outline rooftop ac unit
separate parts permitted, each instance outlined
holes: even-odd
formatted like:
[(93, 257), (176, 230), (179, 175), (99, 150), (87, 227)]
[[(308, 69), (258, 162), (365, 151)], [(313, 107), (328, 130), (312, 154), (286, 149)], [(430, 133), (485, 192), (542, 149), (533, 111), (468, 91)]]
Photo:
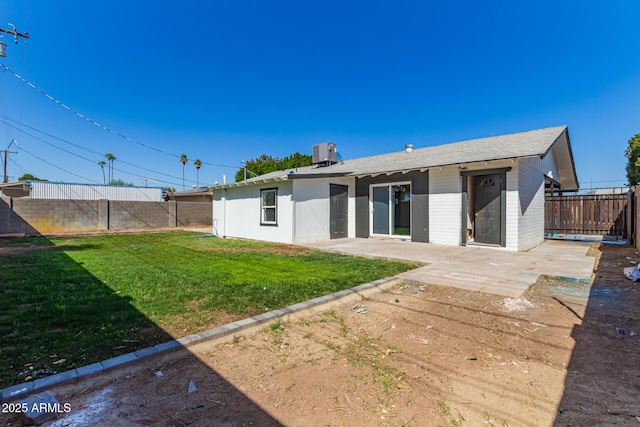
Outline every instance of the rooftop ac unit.
[(312, 158), (313, 164), (320, 165), (329, 165), (333, 164), (337, 162), (337, 155), (336, 144), (328, 142), (324, 142), (313, 146), (313, 153)]

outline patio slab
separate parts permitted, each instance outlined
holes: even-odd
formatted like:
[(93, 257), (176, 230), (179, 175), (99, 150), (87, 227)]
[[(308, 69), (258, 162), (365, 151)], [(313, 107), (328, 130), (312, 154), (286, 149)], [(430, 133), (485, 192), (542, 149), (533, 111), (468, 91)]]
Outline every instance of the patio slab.
[(514, 252), (503, 249), (477, 246), (451, 246), (395, 240), (349, 238), (314, 242), (303, 245), (317, 249), (369, 257), (398, 259), (425, 263), (430, 265), (397, 275), (401, 279), (424, 283), (455, 287), (513, 297), (519, 296), (543, 274), (576, 281), (590, 281), (596, 258), (585, 255), (591, 243), (575, 241), (546, 241), (539, 246), (527, 252)]

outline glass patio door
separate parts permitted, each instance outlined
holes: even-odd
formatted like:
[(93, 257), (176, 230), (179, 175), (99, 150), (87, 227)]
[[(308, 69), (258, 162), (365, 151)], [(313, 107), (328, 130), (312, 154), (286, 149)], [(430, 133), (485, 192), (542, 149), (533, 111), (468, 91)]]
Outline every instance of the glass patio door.
[(405, 237), (410, 235), (411, 219), (411, 192), (409, 183), (403, 183), (399, 184), (388, 184), (372, 186), (371, 191), (372, 208), (371, 211), (371, 234), (376, 235), (401, 236)]
[(383, 235), (388, 234), (390, 229), (389, 222), (390, 214), (389, 216), (390, 207), (389, 186), (377, 186), (373, 188), (373, 234), (379, 234)]

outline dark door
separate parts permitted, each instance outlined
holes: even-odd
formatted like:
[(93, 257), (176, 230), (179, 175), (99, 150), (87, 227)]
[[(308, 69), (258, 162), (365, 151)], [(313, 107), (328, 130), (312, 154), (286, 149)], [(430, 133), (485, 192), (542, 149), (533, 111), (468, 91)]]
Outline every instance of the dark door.
[(348, 234), (347, 232), (348, 216), (348, 186), (343, 185), (331, 184), (330, 187), (330, 235), (331, 239), (342, 238), (346, 238)]
[(474, 239), (476, 243), (495, 244), (499, 245), (501, 242), (501, 174), (491, 174), (489, 175), (481, 175), (475, 177), (475, 210)]

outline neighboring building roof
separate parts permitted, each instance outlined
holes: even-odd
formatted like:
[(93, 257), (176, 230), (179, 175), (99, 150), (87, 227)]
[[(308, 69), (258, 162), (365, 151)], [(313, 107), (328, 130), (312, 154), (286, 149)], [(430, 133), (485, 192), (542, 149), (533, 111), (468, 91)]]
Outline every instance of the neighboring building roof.
[(213, 191), (209, 190), (204, 190), (193, 190), (178, 192), (171, 193), (169, 197), (171, 199), (183, 201), (198, 201), (207, 202), (212, 201), (213, 197)]
[(425, 170), (429, 168), (489, 161), (533, 157), (543, 157), (552, 150), (557, 165), (559, 177), (555, 179), (561, 183), (562, 188), (579, 188), (570, 145), (567, 126), (558, 126), (543, 129), (465, 141), (417, 149), (410, 152), (403, 151), (343, 161), (326, 167), (308, 166), (292, 170), (278, 171), (242, 181), (214, 186), (214, 189), (226, 188), (292, 179), (315, 178), (335, 176), (361, 176), (385, 174), (415, 170)]
[(586, 192), (586, 194), (591, 195), (591, 194), (596, 195), (605, 195), (622, 194), (626, 194), (630, 191), (630, 187), (618, 187), (614, 188), (597, 188)]
[(30, 186), (25, 184), (24, 182), (14, 182), (8, 183), (0, 184), (0, 192), (2, 192), (3, 196), (16, 198), (19, 197), (24, 197), (29, 196), (30, 192)]

